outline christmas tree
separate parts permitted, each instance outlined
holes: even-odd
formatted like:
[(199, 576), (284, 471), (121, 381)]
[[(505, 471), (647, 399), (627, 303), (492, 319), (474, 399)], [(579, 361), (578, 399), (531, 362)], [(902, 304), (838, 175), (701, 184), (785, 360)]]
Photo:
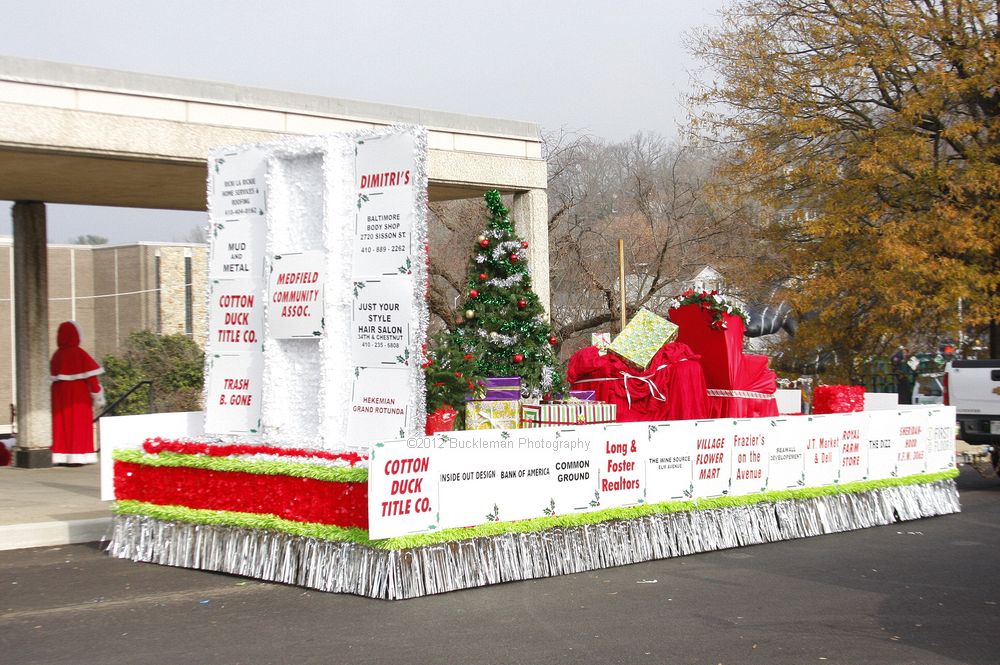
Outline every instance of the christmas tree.
[(459, 347), (465, 355), (472, 355), (477, 365), (477, 374), (490, 377), (517, 376), (522, 377), (522, 392), (535, 397), (563, 391), (565, 387), (560, 364), (553, 350), (558, 341), (546, 319), (540, 300), (533, 290), (526, 260), (529, 244), (518, 237), (498, 191), (492, 189), (484, 196), (490, 216), (488, 226), (479, 238), (470, 265), (462, 310), (463, 319), (449, 334), (449, 343)]
[(432, 339), (432, 348), (428, 349), (423, 367), (426, 379), (426, 406), (428, 415), (432, 416), (441, 410), (454, 412), (457, 419), (456, 425), (461, 429), (464, 424), (464, 405), (466, 397), (475, 393), (476, 385), (483, 377), (477, 373), (478, 369), (473, 355), (464, 351), (457, 344), (449, 343), (449, 332), (441, 332)]

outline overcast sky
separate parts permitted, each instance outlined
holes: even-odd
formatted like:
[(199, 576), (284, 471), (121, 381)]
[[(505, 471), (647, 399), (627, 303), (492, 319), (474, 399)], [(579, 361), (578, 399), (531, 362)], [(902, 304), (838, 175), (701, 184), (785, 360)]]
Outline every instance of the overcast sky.
[[(588, 0), (483, 2), (476, 0), (379, 1), (329, 0), (279, 2), (200, 0), (174, 0), (158, 3), (129, 1), (0, 0), (0, 52), (8, 55), (273, 89), (534, 122), (547, 131), (563, 128), (617, 141), (641, 130), (672, 136), (687, 117), (681, 102), (696, 64), (684, 51), (683, 36), (698, 26), (714, 23), (724, 0)], [(183, 240), (205, 218), (203, 214), (50, 205), (48, 213), (50, 242), (63, 242), (85, 233), (104, 235), (114, 242)], [(0, 216), (0, 233), (10, 233), (8, 204)], [(138, 213), (156, 224), (128, 224)]]

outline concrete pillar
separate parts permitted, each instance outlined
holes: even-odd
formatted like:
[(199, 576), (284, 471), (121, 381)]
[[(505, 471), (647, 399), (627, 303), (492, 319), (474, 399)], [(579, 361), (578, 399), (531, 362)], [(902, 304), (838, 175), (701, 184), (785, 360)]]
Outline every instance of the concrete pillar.
[(548, 243), (548, 211), (547, 194), (544, 189), (534, 189), (514, 194), (511, 213), (517, 232), (521, 238), (529, 242), (528, 263), (534, 289), (546, 311), (550, 311), (550, 285)]
[(49, 335), (48, 312), (46, 211), (44, 203), (19, 201), (13, 205), (13, 231), (15, 302), (17, 445), (14, 465), (24, 468), (50, 467), (52, 434), (51, 425), (51, 402), (49, 372)]

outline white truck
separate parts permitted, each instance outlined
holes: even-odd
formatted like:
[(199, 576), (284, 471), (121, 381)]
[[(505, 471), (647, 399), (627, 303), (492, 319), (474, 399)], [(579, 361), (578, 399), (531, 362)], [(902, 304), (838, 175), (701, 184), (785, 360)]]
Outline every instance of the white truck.
[(946, 367), (945, 403), (956, 407), (957, 420), (961, 439), (970, 444), (991, 446), (990, 457), (992, 465), (1000, 474), (1000, 359), (988, 360), (954, 360)]

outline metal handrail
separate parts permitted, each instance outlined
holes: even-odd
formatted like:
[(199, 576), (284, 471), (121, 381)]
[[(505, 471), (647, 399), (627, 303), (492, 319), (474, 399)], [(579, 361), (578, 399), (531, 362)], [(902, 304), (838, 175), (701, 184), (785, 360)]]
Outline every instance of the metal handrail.
[(97, 422), (102, 417), (112, 412), (129, 396), (138, 389), (144, 386), (149, 386), (149, 402), (151, 412), (153, 405), (153, 384), (151, 380), (143, 380), (134, 385), (130, 389), (120, 396), (113, 402), (105, 407), (98, 415), (94, 417), (93, 422)]

